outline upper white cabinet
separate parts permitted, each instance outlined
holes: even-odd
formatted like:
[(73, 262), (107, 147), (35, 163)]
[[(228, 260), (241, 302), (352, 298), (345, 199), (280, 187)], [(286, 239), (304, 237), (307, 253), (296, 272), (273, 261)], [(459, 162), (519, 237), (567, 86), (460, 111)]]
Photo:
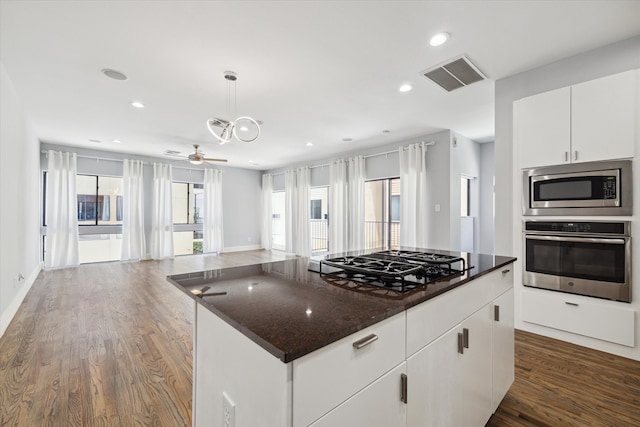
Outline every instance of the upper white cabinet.
[(514, 102), (514, 140), (520, 152), (520, 168), (532, 167), (634, 157), (636, 124), (638, 113), (638, 71), (632, 70), (618, 74), (528, 97)]
[(563, 163), (568, 162), (568, 153), (570, 149), (571, 137), (570, 119), (571, 115), (570, 98), (570, 88), (568, 87), (533, 96), (514, 102), (514, 137), (520, 151), (520, 167), (522, 168)]

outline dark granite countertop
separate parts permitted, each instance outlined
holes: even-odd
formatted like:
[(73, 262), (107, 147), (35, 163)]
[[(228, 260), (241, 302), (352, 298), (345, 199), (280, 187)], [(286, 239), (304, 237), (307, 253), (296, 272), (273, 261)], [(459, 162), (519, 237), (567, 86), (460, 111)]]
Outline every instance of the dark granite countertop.
[[(309, 270), (317, 268), (318, 259), (300, 258), (274, 262), (168, 276), (168, 280), (204, 307), (214, 313), (285, 363), (305, 355), (474, 279), (515, 261), (513, 257), (428, 250), (431, 252), (464, 257), (470, 270), (452, 279), (435, 282), (402, 298), (373, 295), (342, 287), (329, 277)], [(211, 287), (204, 294), (215, 294), (201, 298), (194, 296), (192, 291), (201, 289), (206, 286)], [(372, 251), (362, 251), (350, 254), (368, 253)]]

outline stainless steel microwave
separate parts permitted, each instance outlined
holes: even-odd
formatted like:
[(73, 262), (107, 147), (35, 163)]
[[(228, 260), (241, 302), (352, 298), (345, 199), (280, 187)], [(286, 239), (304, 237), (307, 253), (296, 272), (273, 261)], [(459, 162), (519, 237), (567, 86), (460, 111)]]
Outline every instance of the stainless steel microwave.
[(523, 169), (523, 215), (554, 215), (558, 216), (587, 215), (632, 215), (633, 211), (632, 170), (632, 160), (620, 160), (569, 164), (527, 169)]

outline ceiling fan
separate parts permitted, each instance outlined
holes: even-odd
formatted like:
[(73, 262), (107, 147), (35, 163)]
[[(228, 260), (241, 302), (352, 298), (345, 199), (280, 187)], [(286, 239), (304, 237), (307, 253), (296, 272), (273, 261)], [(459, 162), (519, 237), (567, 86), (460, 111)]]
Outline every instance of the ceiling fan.
[(191, 164), (199, 165), (206, 161), (207, 162), (227, 162), (227, 159), (210, 158), (206, 157), (204, 153), (198, 150), (199, 146), (198, 144), (193, 144), (195, 152), (190, 154), (187, 158)]

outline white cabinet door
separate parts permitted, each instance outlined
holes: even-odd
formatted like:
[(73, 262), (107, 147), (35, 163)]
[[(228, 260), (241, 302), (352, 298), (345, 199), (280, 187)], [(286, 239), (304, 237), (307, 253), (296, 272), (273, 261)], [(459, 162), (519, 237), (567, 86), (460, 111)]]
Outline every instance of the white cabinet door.
[(638, 115), (636, 96), (637, 96), (637, 72), (633, 70), (571, 86), (571, 114), (572, 162), (583, 162), (634, 157), (634, 151), (636, 122)]
[(465, 426), (484, 426), (492, 414), (492, 327), (491, 304), (485, 306), (467, 319), (462, 324), (463, 330), (468, 329), (468, 348), (464, 348), (464, 352), (460, 359), (461, 363), (459, 371), (460, 396), (464, 397), (459, 403), (456, 423), (450, 425)]
[[(363, 426), (372, 427), (406, 427), (406, 405), (401, 400), (401, 376), (406, 373), (406, 361), (377, 380), (311, 425), (313, 427)], [(324, 390), (330, 393), (332, 390)]]
[(452, 426), (461, 424), (455, 422), (457, 413), (460, 409), (461, 397), (458, 392), (459, 386), (459, 370), (460, 360), (464, 355), (457, 353), (458, 333), (462, 333), (462, 327), (458, 325), (410, 357), (407, 361), (408, 391), (407, 412), (407, 426)]
[(528, 97), (514, 102), (514, 142), (519, 147), (520, 168), (525, 168), (560, 164), (570, 162), (569, 157), (571, 137), (571, 128), (570, 124), (571, 114), (571, 92), (570, 87), (564, 88)]
[[(407, 426), (483, 426), (491, 415), (491, 354), (491, 329), (490, 306), (486, 305), (472, 315), (408, 359), (407, 364), (408, 387)], [(461, 353), (458, 345), (459, 335), (464, 333), (464, 329), (468, 330), (468, 348), (463, 348)]]
[(493, 355), (492, 359), (493, 367), (493, 389), (492, 412), (496, 412), (495, 411), (506, 394), (514, 380), (514, 291), (511, 289), (498, 297), (493, 303), (493, 320), (492, 335)]

